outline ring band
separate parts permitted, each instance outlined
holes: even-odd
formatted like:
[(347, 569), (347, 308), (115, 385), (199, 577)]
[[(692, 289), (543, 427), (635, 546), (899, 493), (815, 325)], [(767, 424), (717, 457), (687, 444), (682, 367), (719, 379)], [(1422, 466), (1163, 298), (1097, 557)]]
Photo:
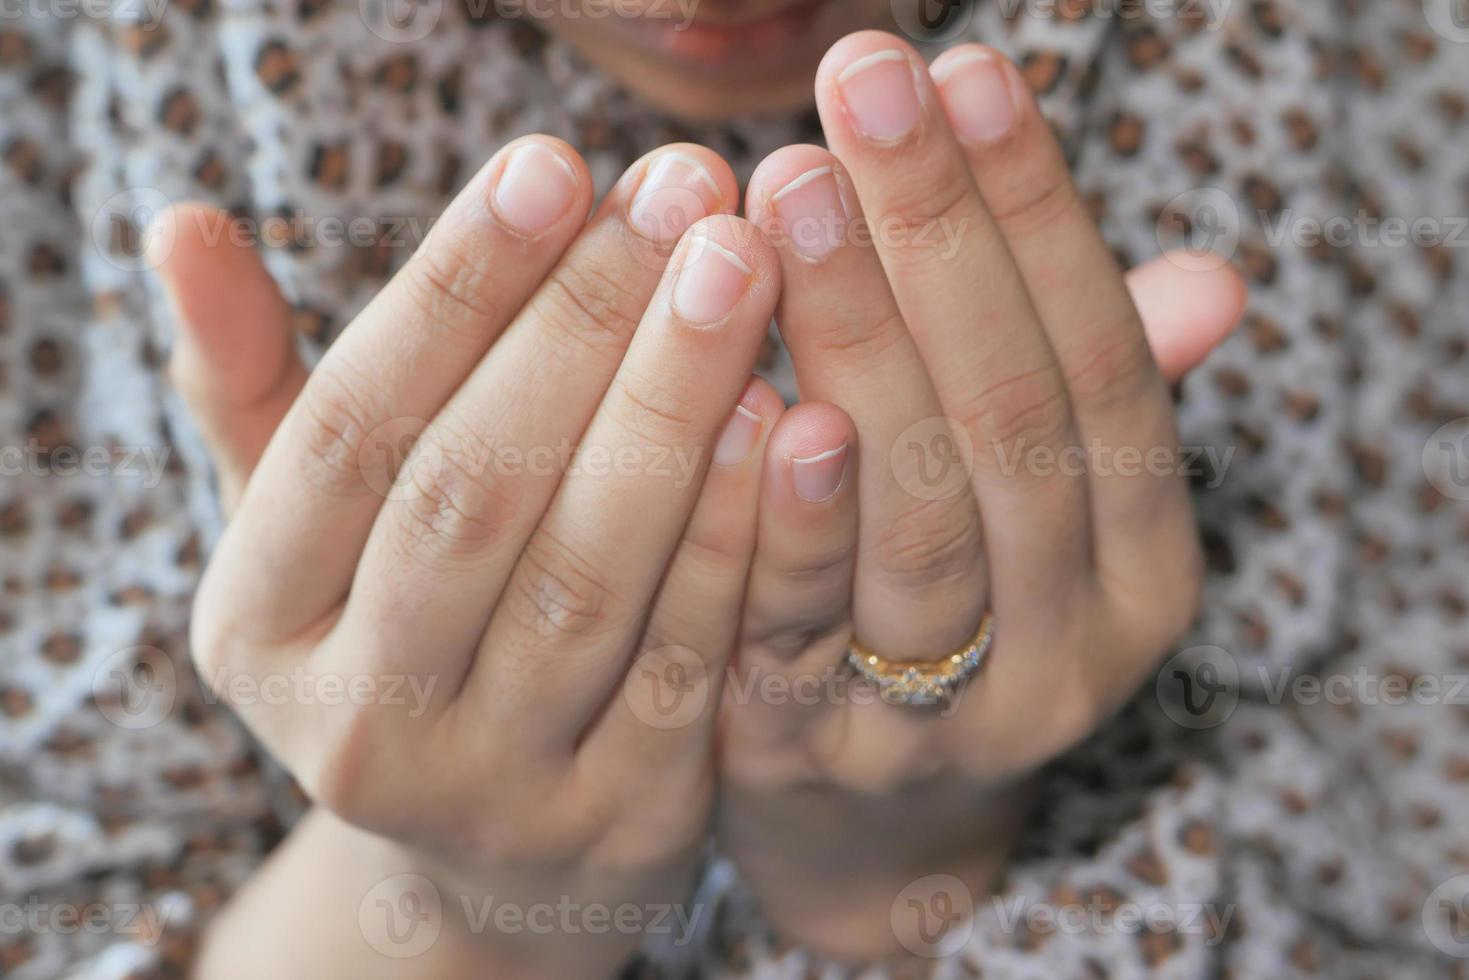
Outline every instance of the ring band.
[(994, 634), (992, 613), (986, 612), (972, 641), (938, 661), (900, 662), (886, 660), (854, 639), (848, 649), (847, 660), (855, 669), (876, 686), (884, 701), (892, 704), (929, 705), (948, 700), (956, 689), (981, 663), (992, 645)]

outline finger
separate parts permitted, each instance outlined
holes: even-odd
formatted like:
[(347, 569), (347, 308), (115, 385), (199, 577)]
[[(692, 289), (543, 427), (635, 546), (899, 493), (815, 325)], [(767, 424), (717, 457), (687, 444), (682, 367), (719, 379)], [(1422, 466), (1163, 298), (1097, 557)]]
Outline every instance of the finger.
[[(455, 663), (437, 665), (446, 688), (460, 683), (469, 660), (460, 655), (477, 647), (507, 579), (554, 493), (569, 459), (619, 368), (662, 275), (672, 243), (662, 244), (667, 235), (686, 228), (703, 215), (734, 209), (739, 197), (730, 168), (708, 149), (680, 144), (651, 154), (630, 169), (487, 356), (422, 433), (413, 457), (374, 526), (352, 587), (343, 627), (382, 641), (375, 645), (387, 657), (409, 659), (422, 670), (425, 650), (444, 651)], [(405, 604), (416, 611), (411, 619), (396, 614)]]
[(1136, 307), (1154, 357), (1166, 381), (1174, 385), (1201, 363), (1228, 335), (1243, 315), (1248, 290), (1243, 278), (1230, 266), (1201, 270), (1187, 268), (1170, 255), (1163, 255), (1131, 270), (1125, 276), (1129, 293)]
[(753, 696), (766, 676), (822, 678), (833, 670), (832, 651), (844, 648), (852, 603), (853, 577), (857, 566), (860, 463), (856, 425), (845, 412), (826, 402), (804, 402), (791, 408), (777, 425), (768, 445), (761, 489), (758, 542), (751, 569), (741, 637), (743, 654), (726, 698), (739, 697), (736, 738), (761, 742), (802, 724), (815, 705), (808, 699), (789, 699), (795, 703), (769, 704)]
[(530, 137), (511, 144), (488, 163), (446, 209), (412, 259), (339, 338), (316, 369), (265, 452), (236, 517), (222, 540), (203, 586), (202, 608), (212, 610), (210, 581), (228, 582), (230, 622), (213, 624), (222, 633), (268, 641), (292, 636), (333, 610), (345, 595), (371, 525), (420, 420), (432, 417), (488, 349), (583, 224), (590, 205), (592, 181), (571, 147), (546, 137)]
[[(523, 552), (492, 620), (461, 700), (497, 734), (514, 730), (538, 751), (569, 749), (625, 674), (655, 592), (694, 506), (713, 441), (741, 394), (769, 324), (779, 287), (779, 265), (770, 248), (747, 223), (727, 215), (701, 221), (684, 237), (613, 382), (580, 444), (582, 464), (567, 476)], [(595, 459), (622, 461), (615, 469), (591, 466)]]
[(728, 660), (738, 637), (746, 583), (755, 544), (762, 465), (767, 439), (785, 409), (781, 397), (767, 381), (753, 379), (716, 440), (701, 493), (654, 602), (644, 639), (617, 695), (582, 744), (588, 768), (628, 787), (657, 785), (673, 777), (680, 786), (711, 768), (710, 749)]
[(892, 447), (864, 454), (860, 463), (860, 542), (854, 587), (855, 631), (865, 642), (900, 660), (936, 656), (965, 642), (975, 631), (987, 603), (983, 546), (978, 509), (964, 469), (957, 466), (949, 479), (937, 479), (930, 454), (909, 452), (908, 446), (925, 447), (936, 425), (947, 438), (944, 411), (924, 363), (903, 320), (876, 252), (860, 240), (864, 219), (844, 169), (830, 152), (813, 146), (790, 146), (771, 155), (757, 169), (747, 191), (747, 212), (775, 244), (781, 257), (784, 288), (776, 316), (794, 364), (803, 398), (827, 400), (849, 412), (866, 447)]
[(264, 448), (304, 384), (307, 372), (294, 346), (288, 305), (254, 249), (237, 233), (231, 215), (207, 205), (186, 202), (161, 214), (149, 241), (163, 248), (151, 256), (178, 329), (169, 362), (169, 375), (195, 419), (216, 466), (222, 506), (226, 513), (232, 511)]
[(1014, 65), (989, 48), (965, 44), (945, 52), (933, 65), (932, 73), (949, 120), (967, 156), (976, 183), (1026, 283), (1065, 378), (1085, 453), (1075, 456), (1071, 471), (1088, 477), (1098, 563), (1157, 568), (1155, 550), (1159, 535), (1192, 527), (1192, 509), (1176, 464), (1163, 462), (1177, 453), (1178, 440), (1169, 393), (1117, 264), (1076, 189), (1057, 142)]
[(1064, 380), (1024, 282), (969, 173), (968, 165), (945, 120), (931, 82), (915, 51), (894, 37), (878, 32), (860, 32), (837, 42), (822, 61), (816, 80), (817, 103), (829, 144), (851, 173), (896, 301), (923, 357), (947, 415), (958, 421), (960, 442), (943, 446), (966, 462), (964, 449), (972, 447), (973, 484), (982, 517), (996, 603), (1017, 615), (1082, 579), (1069, 571), (1086, 567), (1089, 536), (1085, 481), (1060, 470), (1017, 465), (1028, 453), (1061, 457), (1078, 443)]

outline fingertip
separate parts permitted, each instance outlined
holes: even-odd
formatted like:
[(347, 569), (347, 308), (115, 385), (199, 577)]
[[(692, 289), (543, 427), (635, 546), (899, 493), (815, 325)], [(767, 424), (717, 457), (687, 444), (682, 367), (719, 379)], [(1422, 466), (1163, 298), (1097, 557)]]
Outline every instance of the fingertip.
[(769, 245), (748, 220), (734, 214), (718, 214), (705, 217), (693, 223), (685, 234), (684, 239), (699, 238), (711, 240), (738, 254), (753, 268), (763, 261), (768, 261), (772, 258)]
[(922, 60), (913, 47), (896, 35), (885, 31), (870, 29), (854, 32), (843, 37), (830, 47), (819, 64), (816, 75), (818, 98), (824, 90), (829, 90), (848, 67), (858, 61), (885, 50), (900, 50), (910, 62), (921, 64)]
[[(966, 64), (981, 62), (989, 62), (998, 66), (1001, 70), (1023, 82), (1023, 76), (1019, 66), (1004, 52), (992, 46), (971, 42), (948, 48), (933, 60), (929, 67), (929, 73), (934, 82), (941, 85)], [(1029, 86), (1022, 84), (1020, 95), (1030, 92)]]
[(607, 207), (621, 211), (625, 226), (643, 242), (652, 244), (660, 255), (665, 255), (697, 220), (712, 215), (733, 213), (739, 205), (738, 183), (730, 166), (718, 153), (698, 144), (678, 143), (663, 146), (647, 154), (630, 166), (608, 198)]
[(258, 252), (248, 228), (232, 214), (207, 204), (186, 201), (161, 213), (150, 227), (146, 254), (164, 286), (178, 326), (209, 352), (241, 342), (251, 342), (263, 336), (273, 340), (289, 333), (290, 309)]
[(796, 500), (809, 504), (822, 504), (851, 495), (842, 492), (850, 487), (856, 443), (855, 424), (843, 410), (826, 402), (806, 402), (792, 407), (784, 413), (770, 439), (767, 452), (767, 494), (782, 500)]
[(674, 143), (661, 148), (645, 156), (644, 161), (650, 163), (663, 154), (677, 154), (698, 165), (703, 175), (709, 179), (717, 193), (716, 213), (733, 213), (739, 205), (739, 183), (729, 163), (717, 152), (701, 144), (687, 143)]
[(779, 394), (770, 383), (756, 376), (751, 378), (716, 440), (712, 459), (715, 466), (737, 467), (748, 462), (758, 464), (763, 455), (763, 446), (784, 410), (784, 404)]
[(775, 387), (768, 381), (758, 376), (753, 376), (747, 385), (738, 403), (744, 409), (760, 417), (768, 431), (772, 430), (775, 424), (786, 411), (784, 400)]
[[(222, 264), (241, 263), (234, 271), (239, 271), (258, 262), (245, 227), (236, 217), (221, 209), (203, 202), (186, 201), (175, 204), (158, 214), (149, 225), (145, 234), (145, 256), (148, 263), (164, 280), (186, 282), (200, 275), (209, 275)], [(234, 253), (247, 252), (243, 257)]]
[(746, 219), (732, 214), (716, 214), (701, 219), (693, 224), (684, 235), (677, 250), (682, 254), (682, 261), (687, 261), (695, 254), (701, 242), (709, 242), (718, 246), (746, 267), (751, 281), (751, 290), (762, 289), (773, 294), (779, 291), (781, 271), (778, 257), (773, 246), (753, 223)]
[(1201, 363), (1232, 331), (1242, 316), (1248, 300), (1248, 285), (1237, 270), (1227, 264), (1204, 268), (1163, 255), (1133, 270), (1127, 275), (1127, 282), (1160, 370), (1170, 383), (1178, 381)]
[(832, 403), (821, 401), (802, 402), (787, 409), (771, 442), (771, 453), (783, 456), (799, 456), (828, 451), (856, 441), (856, 425), (846, 412)]
[(796, 144), (780, 148), (766, 156), (758, 165), (750, 178), (745, 194), (745, 212), (749, 219), (763, 229), (770, 215), (772, 199), (792, 184), (806, 175), (826, 167), (839, 168), (840, 164), (835, 155), (825, 148), (809, 144)]
[(563, 139), (543, 134), (530, 134), (511, 141), (494, 154), (471, 183), (472, 193), (484, 201), (501, 226), (512, 234), (529, 241), (582, 226), (591, 208), (594, 192), (590, 171), (579, 153)]

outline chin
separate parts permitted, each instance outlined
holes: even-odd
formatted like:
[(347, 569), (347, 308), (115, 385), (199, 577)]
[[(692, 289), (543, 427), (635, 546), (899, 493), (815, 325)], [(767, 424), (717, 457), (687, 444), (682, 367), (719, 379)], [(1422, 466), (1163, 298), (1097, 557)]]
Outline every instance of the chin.
[[(556, 18), (549, 26), (574, 45), (593, 65), (659, 110), (690, 121), (708, 121), (748, 115), (773, 114), (809, 105), (813, 100), (812, 83), (817, 66), (828, 47), (845, 34), (865, 28), (892, 26), (889, 0), (774, 0), (764, 3), (683, 0), (683, 8), (671, 0), (656, 0), (648, 15), (611, 18)], [(691, 11), (686, 17), (676, 13), (681, 8)]]

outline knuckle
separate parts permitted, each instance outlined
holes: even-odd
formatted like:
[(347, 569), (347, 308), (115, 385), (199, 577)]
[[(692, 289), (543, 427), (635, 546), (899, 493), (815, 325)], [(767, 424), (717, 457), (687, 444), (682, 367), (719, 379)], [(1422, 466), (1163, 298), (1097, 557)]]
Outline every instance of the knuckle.
[(1134, 324), (1121, 325), (1108, 323), (1089, 331), (1081, 331), (1082, 335), (1107, 339), (1098, 341), (1076, 358), (1076, 364), (1067, 373), (1067, 383), (1073, 398), (1091, 410), (1104, 410), (1110, 406), (1131, 401), (1145, 393), (1154, 382), (1156, 369), (1150, 349), (1140, 327)]
[(671, 573), (713, 586), (726, 582), (747, 566), (751, 553), (751, 545), (737, 527), (721, 527), (700, 533), (688, 533), (680, 544), (673, 560)]
[(555, 642), (590, 641), (615, 628), (618, 610), (622, 605), (608, 578), (591, 563), (579, 556), (573, 547), (543, 529), (531, 539), (523, 553), (520, 567), (512, 582), (512, 593), (506, 609), (524, 632), (535, 639)]
[(479, 821), (468, 832), (472, 835), (467, 845), (479, 859), (491, 866), (537, 866), (559, 864), (575, 858), (582, 865), (606, 829), (620, 817), (605, 793), (576, 792), (573, 799), (564, 799), (572, 794), (566, 789), (536, 785), (529, 791), (521, 790), (520, 799), (511, 807), (502, 808), (492, 820)]
[(241, 662), (243, 653), (239, 631), (229, 627), (227, 619), (219, 607), (219, 601), (214, 589), (209, 586), (210, 577), (206, 576), (194, 603), (189, 626), (190, 652), (199, 678), (214, 694), (223, 696), (226, 692), (217, 683), (225, 673)]
[(679, 778), (676, 787), (658, 787), (653, 793), (663, 792), (669, 805), (657, 806), (638, 805), (636, 801), (622, 803), (623, 808), (638, 806), (637, 820), (625, 819), (599, 835), (599, 839), (586, 845), (586, 864), (602, 873), (617, 876), (646, 875), (649, 870), (666, 867), (697, 852), (706, 840), (706, 825), (703, 816), (707, 813), (714, 791), (713, 775), (706, 770), (698, 776), (694, 786)]
[(455, 243), (429, 241), (414, 253), (404, 268), (402, 278), (402, 296), (424, 322), (452, 333), (461, 330), (471, 337), (481, 336), (480, 324), (497, 321), (499, 310), (494, 299), (494, 289), (491, 277), (466, 257)]
[[(1150, 664), (1164, 655), (1192, 631), (1203, 604), (1207, 578), (1206, 561), (1192, 512), (1185, 516), (1186, 532), (1166, 534), (1149, 542), (1147, 555), (1168, 554), (1167, 561), (1147, 561), (1145, 554), (1136, 556), (1133, 574), (1126, 578), (1100, 565), (1101, 583), (1127, 639), (1129, 647), (1137, 650), (1137, 657)], [(1154, 523), (1170, 525), (1175, 523), (1164, 505)]]
[(834, 583), (844, 583), (849, 580), (855, 567), (858, 544), (856, 534), (846, 533), (811, 542), (782, 556), (777, 566), (780, 580), (789, 590), (803, 594), (830, 587)]
[[(979, 390), (960, 414), (961, 421), (976, 438), (976, 449), (993, 448), (995, 457), (1013, 458), (1013, 454), (1038, 446), (1054, 445), (1070, 431), (1070, 408), (1066, 390), (1052, 365), (1015, 374)], [(976, 461), (985, 459), (989, 454), (977, 451)]]
[(794, 655), (808, 648), (843, 624), (850, 604), (852, 579), (856, 560), (857, 543), (853, 535), (840, 540), (791, 556), (782, 556), (780, 563), (766, 562), (769, 573), (760, 573), (746, 609), (744, 630), (749, 640), (768, 646), (782, 656)]
[(319, 489), (334, 495), (353, 496), (369, 492), (373, 485), (386, 485), (392, 481), (391, 463), (385, 454), (362, 453), (361, 449), (374, 424), (375, 413), (362, 393), (366, 388), (344, 374), (344, 369), (327, 363), (318, 368), (304, 390), (300, 403), (302, 415), (301, 441), (307, 461), (302, 476)]
[(873, 546), (875, 561), (887, 577), (906, 589), (919, 590), (957, 579), (969, 580), (982, 563), (984, 558), (982, 536), (978, 512), (967, 504), (956, 508), (951, 500), (926, 501), (880, 530)]
[(1021, 174), (1013, 185), (993, 203), (991, 209), (994, 220), (1005, 227), (1007, 234), (1022, 235), (1033, 229), (1050, 228), (1058, 217), (1083, 205), (1068, 174), (1039, 169), (1022, 168), (1016, 171)]
[(590, 348), (624, 347), (636, 330), (646, 303), (632, 289), (607, 272), (592, 266), (564, 263), (556, 268), (547, 279), (546, 288), (537, 307), (538, 314), (553, 336), (579, 342)]
[(907, 328), (897, 310), (875, 319), (871, 317), (869, 309), (842, 309), (823, 316), (810, 317), (802, 326), (820, 349), (829, 354), (850, 356), (846, 363), (874, 367), (891, 363), (890, 356), (907, 334)]
[(883, 222), (894, 222), (903, 229), (912, 232), (921, 232), (935, 225), (954, 220), (962, 216), (970, 196), (976, 193), (972, 180), (967, 171), (956, 167), (944, 167), (934, 179), (905, 181), (891, 193), (884, 209)]
[(295, 775), (308, 797), (347, 822), (365, 828), (386, 830), (387, 814), (383, 811), (378, 787), (381, 768), (381, 739), (368, 711), (361, 707), (341, 706), (333, 711), (318, 715), (320, 726), (309, 741), (309, 753), (295, 769)]
[(689, 401), (663, 383), (644, 377), (629, 377), (624, 369), (613, 381), (615, 411), (613, 417), (622, 430), (632, 439), (634, 445), (669, 446), (690, 446), (702, 444), (698, 413)]
[[(488, 447), (472, 436), (450, 438), (453, 447), (426, 456), (424, 465), (410, 465), (407, 479), (412, 491), (404, 496), (404, 522), (413, 543), (426, 548), (437, 557), (450, 558), (474, 555), (502, 540), (508, 527), (514, 523), (521, 510), (518, 500), (492, 472), (487, 473)], [(446, 425), (446, 416), (441, 414), (435, 425)]]

